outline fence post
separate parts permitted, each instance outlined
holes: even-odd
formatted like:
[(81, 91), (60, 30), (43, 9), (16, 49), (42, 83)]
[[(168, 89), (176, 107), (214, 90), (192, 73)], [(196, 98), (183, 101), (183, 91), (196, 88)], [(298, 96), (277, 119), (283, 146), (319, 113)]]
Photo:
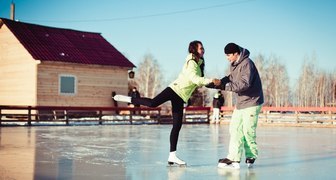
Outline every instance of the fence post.
[(296, 123), (299, 123), (299, 111), (295, 111), (296, 117)]
[(66, 125), (69, 125), (69, 119), (68, 114), (66, 108), (64, 111), (65, 115)]
[(0, 105), (0, 127), (2, 124), (2, 109)]
[(269, 123), (268, 120), (268, 111), (266, 110), (263, 112), (265, 116), (265, 123)]
[(31, 126), (31, 106), (28, 106), (28, 126)]
[(331, 124), (334, 124), (335, 119), (334, 121), (333, 119), (333, 115), (331, 110), (328, 111), (328, 112), (330, 116)]
[(131, 125), (132, 123), (132, 111), (128, 111), (130, 112), (130, 119), (129, 117), (130, 121), (129, 119)]
[(158, 109), (158, 123), (161, 124), (161, 109)]
[(207, 123), (210, 124), (210, 109), (207, 109)]
[(57, 120), (57, 114), (56, 110), (51, 111), (53, 112), (53, 120)]
[(102, 125), (102, 110), (99, 110), (99, 125)]

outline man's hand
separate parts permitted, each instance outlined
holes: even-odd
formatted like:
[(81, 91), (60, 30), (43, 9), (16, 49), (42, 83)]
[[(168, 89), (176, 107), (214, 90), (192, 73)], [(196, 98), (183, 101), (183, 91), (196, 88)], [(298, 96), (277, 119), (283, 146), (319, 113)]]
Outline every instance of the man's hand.
[(212, 82), (213, 82), (215, 86), (219, 86), (221, 84), (221, 80), (217, 79), (213, 79)]
[(230, 82), (229, 78), (230, 77), (226, 76), (224, 77), (220, 80), (222, 85), (224, 85), (224, 86), (229, 82)]
[(205, 85), (205, 87), (210, 88), (225, 90), (225, 87), (228, 82), (230, 82), (229, 78), (227, 77), (229, 76), (226, 76), (220, 80), (218, 79), (214, 79), (211, 81), (213, 82), (207, 85)]

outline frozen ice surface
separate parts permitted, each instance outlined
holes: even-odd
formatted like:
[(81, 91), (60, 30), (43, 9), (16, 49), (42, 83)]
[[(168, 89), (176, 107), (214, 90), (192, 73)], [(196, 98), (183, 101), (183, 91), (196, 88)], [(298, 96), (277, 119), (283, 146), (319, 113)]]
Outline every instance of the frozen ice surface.
[(187, 162), (187, 167), (171, 167), (166, 164), (169, 152), (169, 137), (171, 125), (116, 125), (94, 126), (45, 126), (23, 127), (0, 127), (0, 179), (131, 179), (167, 179), (171, 180), (180, 179), (280, 179), (334, 179), (336, 159), (336, 128), (271, 127), (257, 127), (257, 139), (259, 147), (259, 157), (252, 169), (248, 169), (244, 162), (246, 157), (242, 157), (241, 170), (226, 170), (217, 168), (217, 160), (227, 155), (229, 140), (229, 129), (227, 125), (202, 124), (198, 125), (183, 125), (180, 135), (177, 153), (180, 158)]

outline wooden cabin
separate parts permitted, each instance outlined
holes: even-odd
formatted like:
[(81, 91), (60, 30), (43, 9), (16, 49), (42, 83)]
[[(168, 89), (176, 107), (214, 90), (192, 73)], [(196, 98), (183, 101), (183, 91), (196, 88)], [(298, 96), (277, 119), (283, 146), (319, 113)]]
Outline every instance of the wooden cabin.
[(68, 29), (58, 28), (14, 21), (0, 17), (0, 105), (21, 105), (44, 106), (114, 106), (111, 96), (113, 91), (123, 94), (127, 94), (128, 88), (128, 71), (135, 67), (134, 64), (123, 55), (112, 45), (98, 33), (87, 32)]

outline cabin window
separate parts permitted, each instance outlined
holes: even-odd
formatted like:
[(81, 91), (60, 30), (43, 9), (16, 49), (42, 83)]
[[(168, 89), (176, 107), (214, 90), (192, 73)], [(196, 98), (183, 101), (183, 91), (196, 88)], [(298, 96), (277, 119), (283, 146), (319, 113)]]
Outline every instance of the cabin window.
[(60, 94), (67, 95), (72, 95), (76, 94), (76, 77), (72, 75), (60, 75), (59, 79), (60, 85), (59, 89)]

